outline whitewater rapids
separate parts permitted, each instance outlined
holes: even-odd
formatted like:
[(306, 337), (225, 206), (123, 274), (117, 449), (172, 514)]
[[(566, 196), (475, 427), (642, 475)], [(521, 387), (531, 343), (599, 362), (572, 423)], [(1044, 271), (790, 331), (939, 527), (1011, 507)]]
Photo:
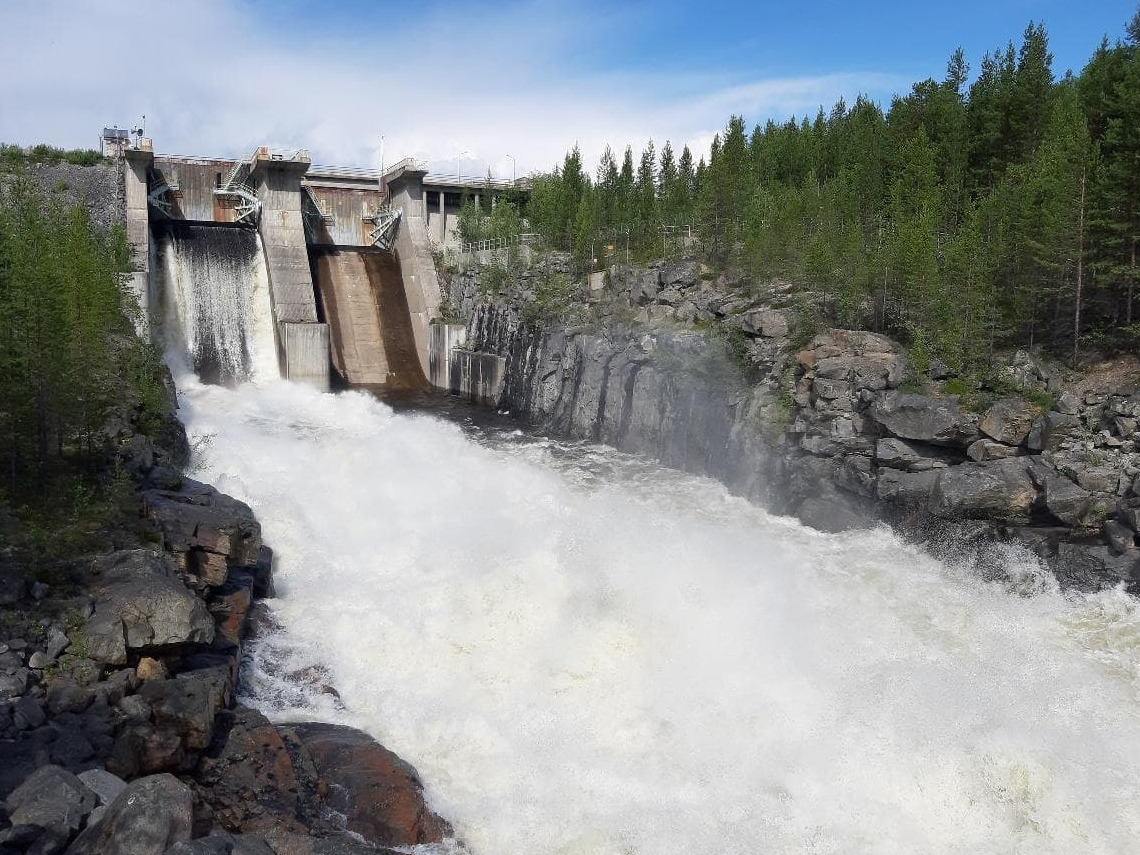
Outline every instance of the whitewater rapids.
[[(678, 474), (596, 446), (558, 443), (515, 432), (465, 429), (439, 418), (398, 413), (361, 393), (327, 395), (277, 381), (231, 389), (200, 384), (190, 374), (180, 378), (182, 415), (197, 450), (194, 475), (250, 503), (279, 559), (277, 613), (285, 630), (257, 647), (248, 692), (272, 718), (320, 718), (358, 725), (420, 769), (430, 802), (476, 855), (611, 853), (939, 853), (1134, 853), (1140, 845), (1140, 620), (1134, 600), (1117, 590), (1090, 596), (1062, 594), (1028, 557), (1009, 552), (1007, 582), (983, 581), (900, 542), (885, 530), (828, 536), (758, 510), (711, 481)], [(317, 663), (327, 669), (346, 706), (281, 681), (267, 663), (285, 658), (288, 671)]]

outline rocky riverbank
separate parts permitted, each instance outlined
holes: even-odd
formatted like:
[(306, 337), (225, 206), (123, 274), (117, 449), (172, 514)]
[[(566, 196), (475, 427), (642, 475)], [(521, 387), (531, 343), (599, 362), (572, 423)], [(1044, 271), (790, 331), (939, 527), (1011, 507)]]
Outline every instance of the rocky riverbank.
[(469, 267), (447, 277), (448, 300), (468, 326), (467, 348), (506, 357), (506, 378), (499, 405), (531, 424), (558, 435), (596, 440), (724, 481), (732, 490), (822, 530), (837, 531), (884, 521), (939, 550), (969, 550), (996, 541), (1021, 543), (1045, 560), (1064, 584), (1086, 589), (1140, 581), (1140, 482), (1140, 362), (1129, 357), (1074, 375), (1027, 351), (1003, 354), (988, 386), (968, 386), (943, 365), (916, 366), (899, 342), (871, 332), (809, 327), (804, 297), (780, 282), (757, 283), (740, 274), (715, 274), (691, 258), (644, 268), (612, 266), (601, 283), (573, 285), (574, 310), (552, 319), (546, 305), (551, 278), (567, 275), (565, 263), (556, 258), (506, 277), (496, 268)]
[(234, 704), (244, 645), (274, 624), (265, 598), (273, 596), (272, 551), (262, 543), (260, 525), (247, 505), (178, 473), (187, 456), (185, 437), (172, 417), (159, 440), (132, 432), (124, 422), (114, 428), (120, 464), (137, 478), (138, 520), (108, 533), (108, 550), (56, 562), (46, 581), (31, 581), (15, 550), (4, 550), (0, 570), (0, 853), (247, 853), (289, 855), (391, 851), (387, 847), (436, 842), (452, 834), (449, 826), (426, 807), (416, 771), (359, 730), (320, 723), (273, 725), (258, 711)]

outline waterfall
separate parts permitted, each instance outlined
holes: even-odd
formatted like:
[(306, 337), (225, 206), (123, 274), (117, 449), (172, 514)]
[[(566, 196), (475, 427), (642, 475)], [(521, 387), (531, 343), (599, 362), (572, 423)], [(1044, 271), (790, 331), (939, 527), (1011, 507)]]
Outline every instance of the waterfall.
[[(326, 394), (284, 383), (226, 389), (183, 378), (182, 416), (196, 447), (200, 476), (252, 505), (277, 556), (280, 634), (257, 642), (245, 674), (246, 700), (276, 718), (325, 718), (362, 727), (420, 769), (432, 806), (452, 821), (473, 854), (682, 853), (861, 855), (976, 853), (1129, 853), (1140, 838), (1140, 610), (1122, 590), (1065, 594), (1027, 553), (1004, 553), (1005, 579), (980, 579), (966, 563), (940, 562), (884, 530), (829, 535), (762, 512), (709, 479), (690, 477), (592, 444), (555, 442), (514, 429), (460, 426), (421, 414), (399, 414), (362, 393)], [(287, 675), (322, 670), (344, 699), (344, 708)]]
[(264, 380), (279, 376), (268, 278), (259, 235), (251, 229), (234, 226), (169, 221), (158, 226), (157, 311), (163, 322), (162, 336), (170, 363), (178, 370), (195, 372), (203, 382), (228, 385), (251, 379)]

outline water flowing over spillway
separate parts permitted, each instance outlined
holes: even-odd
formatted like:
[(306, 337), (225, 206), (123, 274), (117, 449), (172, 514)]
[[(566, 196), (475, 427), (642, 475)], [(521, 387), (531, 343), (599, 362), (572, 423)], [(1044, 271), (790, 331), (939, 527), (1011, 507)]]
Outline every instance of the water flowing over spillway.
[(169, 221), (159, 227), (158, 241), (159, 259), (156, 299), (170, 362), (195, 371), (202, 379), (216, 383), (231, 383), (255, 376), (268, 377), (278, 373), (267, 274), (257, 232), (244, 227)]
[[(1135, 601), (1117, 590), (1091, 595), (1061, 594), (1026, 556), (1005, 555), (1009, 580), (988, 582), (903, 544), (885, 530), (829, 536), (766, 514), (709, 481), (682, 475), (593, 446), (563, 444), (509, 431), (463, 429), (439, 418), (398, 413), (362, 394), (324, 395), (277, 381), (227, 390), (182, 377), (183, 417), (200, 450), (198, 476), (251, 503), (279, 557), (277, 610), (284, 630), (258, 646), (246, 692), (272, 716), (334, 719), (361, 726), (420, 769), (431, 801), (475, 853), (1127, 853), (1140, 841), (1140, 620)], [(279, 676), (314, 664), (325, 666), (346, 708)]]

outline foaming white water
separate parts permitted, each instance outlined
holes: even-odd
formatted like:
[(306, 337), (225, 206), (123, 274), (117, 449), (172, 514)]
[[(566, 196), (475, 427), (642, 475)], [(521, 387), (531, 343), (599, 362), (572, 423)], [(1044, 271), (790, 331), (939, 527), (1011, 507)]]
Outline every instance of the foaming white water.
[(277, 716), (322, 716), (360, 725), (421, 770), (431, 801), (477, 853), (1127, 853), (1140, 841), (1140, 700), (1137, 677), (1140, 620), (1134, 600), (1119, 592), (1066, 597), (1045, 585), (1028, 597), (938, 563), (881, 531), (831, 537), (767, 515), (708, 481), (679, 475), (591, 446), (575, 447), (519, 436), (474, 441), (450, 423), (398, 414), (361, 394), (324, 395), (285, 384), (231, 390), (184, 383), (183, 416), (193, 437), (214, 436), (202, 452), (203, 477), (252, 504), (279, 559), (277, 608), (285, 630), (261, 652), (291, 657), (288, 667), (327, 665), (347, 711), (298, 691), (274, 695), (271, 676), (255, 682), (261, 703)]
[(199, 372), (223, 383), (251, 379), (262, 380), (279, 377), (268, 277), (260, 237), (255, 231), (245, 228), (177, 223), (161, 236), (161, 265), (156, 302), (163, 316), (162, 331), (168, 361), (178, 373)]

